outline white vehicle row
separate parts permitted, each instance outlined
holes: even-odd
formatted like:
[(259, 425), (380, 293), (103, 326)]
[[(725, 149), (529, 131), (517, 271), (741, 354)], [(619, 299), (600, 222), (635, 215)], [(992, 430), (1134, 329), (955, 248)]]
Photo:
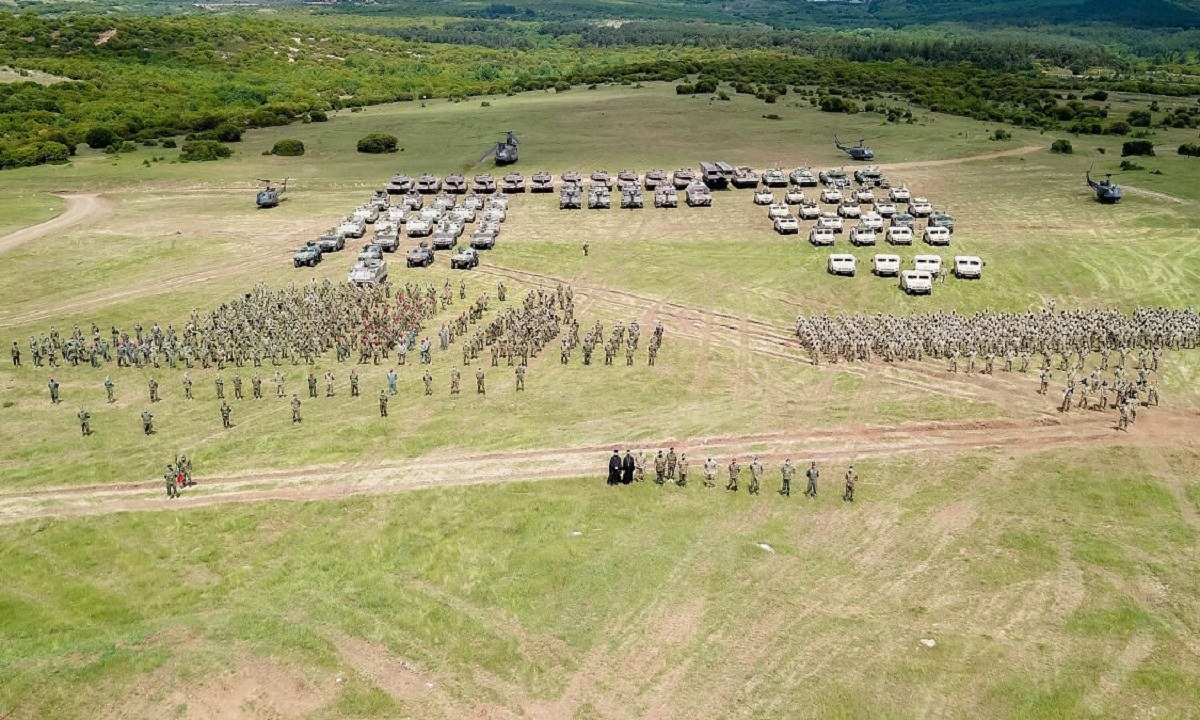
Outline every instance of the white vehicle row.
[[(901, 289), (908, 294), (931, 294), (933, 281), (942, 274), (943, 262), (940, 255), (920, 254), (914, 256), (911, 269), (903, 269), (901, 256), (893, 254), (880, 253), (874, 255), (871, 260), (871, 273), (879, 277), (899, 277)], [(950, 271), (957, 279), (981, 279), (984, 261), (977, 256), (954, 256)], [(848, 253), (833, 253), (828, 256), (827, 269), (828, 274), (854, 277), (857, 272), (857, 257)]]

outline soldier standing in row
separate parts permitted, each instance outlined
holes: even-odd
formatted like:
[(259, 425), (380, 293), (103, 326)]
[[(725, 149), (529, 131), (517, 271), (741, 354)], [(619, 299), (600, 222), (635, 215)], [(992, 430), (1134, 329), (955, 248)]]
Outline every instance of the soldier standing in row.
[(49, 377), (48, 387), (52, 404), (57, 404), (60, 402), (59, 395), (59, 384), (53, 377)]
[(524, 392), (525, 388), (525, 382), (526, 366), (522, 365), (518, 365), (515, 369), (516, 381), (516, 392)]
[(244, 399), (243, 390), (243, 381), (239, 374), (234, 374), (232, 381), (235, 399), (240, 400)]
[(780, 494), (786, 497), (790, 497), (790, 490), (791, 482), (794, 477), (795, 472), (795, 468), (790, 458), (785, 460), (781, 467), (782, 483)]
[(153, 424), (153, 415), (148, 409), (144, 409), (141, 414), (141, 418), (143, 429), (145, 435), (150, 435), (154, 433)]
[(712, 457), (708, 457), (703, 466), (704, 478), (704, 486), (707, 488), (711, 488), (715, 487), (715, 479), (718, 469), (717, 464)]
[(334, 397), (334, 376), (331, 370), (327, 369), (324, 374), (324, 378), (326, 386), (326, 397)]
[(485, 376), (484, 372), (481, 367), (477, 369), (476, 377), (477, 383), (477, 394), (485, 394)]
[(284, 376), (280, 370), (275, 373), (274, 381), (276, 386), (276, 398), (283, 398), (285, 395), (285, 391), (284, 387), (285, 381)]
[(737, 492), (739, 487), (739, 480), (741, 468), (736, 459), (737, 458), (732, 458), (728, 468), (729, 481), (725, 489), (729, 491)]
[(687, 483), (688, 462), (686, 453), (681, 453), (678, 463), (678, 470), (679, 474), (678, 485), (680, 487), (686, 487)]
[(748, 490), (750, 495), (756, 495), (760, 493), (761, 481), (764, 469), (756, 455), (750, 464), (751, 478)]
[(177, 486), (177, 474), (173, 465), (168, 464), (164, 477), (168, 499), (175, 499), (179, 497), (179, 492)]
[(845, 476), (845, 490), (843, 500), (847, 502), (853, 502), (857, 479), (857, 475), (853, 465), (850, 465)]
[(425, 390), (425, 395), (428, 396), (433, 394), (432, 386), (433, 384), (433, 380), (432, 376), (428, 370), (426, 370), (422, 378)]
[(663, 485), (665, 481), (665, 474), (667, 465), (666, 460), (661, 450), (659, 450), (654, 462), (654, 467), (656, 474), (655, 484), (659, 485)]
[(251, 379), (252, 389), (252, 395), (254, 399), (262, 399), (262, 382), (260, 377), (257, 373), (253, 374)]
[(351, 397), (357, 397), (360, 395), (359, 384), (359, 376), (356, 369), (352, 368), (349, 375), (350, 387), (350, 393)]
[(77, 415), (81, 426), (81, 434), (85, 437), (91, 434), (90, 423), (90, 413), (85, 409), (81, 407)]
[(646, 460), (644, 451), (639, 450), (639, 452), (635, 460), (635, 482), (644, 482), (645, 476), (645, 468)]
[(666, 476), (669, 481), (674, 481), (677, 462), (677, 458), (673, 447), (670, 447), (666, 457)]
[(215, 379), (215, 383), (216, 395), (217, 399), (224, 399), (224, 382), (222, 376), (218, 373)]
[(813, 461), (806, 473), (807, 481), (806, 489), (804, 495), (815, 498), (817, 494), (817, 484), (820, 474), (815, 462)]
[(220, 412), (224, 429), (228, 429), (232, 427), (230, 420), (232, 409), (225, 400), (222, 400), (220, 408)]
[(108, 403), (111, 404), (115, 402), (115, 384), (107, 374), (104, 381), (104, 386), (106, 393)]
[(151, 403), (157, 402), (159, 401), (158, 394), (158, 383), (156, 379), (152, 377), (148, 378), (149, 399)]
[(293, 424), (301, 422), (301, 415), (300, 410), (301, 406), (301, 402), (297, 394), (293, 393), (291, 402), (292, 416), (292, 420)]
[(378, 397), (379, 399), (379, 411), (381, 417), (388, 417), (388, 402), (389, 398), (387, 394), (384, 390), (381, 390)]

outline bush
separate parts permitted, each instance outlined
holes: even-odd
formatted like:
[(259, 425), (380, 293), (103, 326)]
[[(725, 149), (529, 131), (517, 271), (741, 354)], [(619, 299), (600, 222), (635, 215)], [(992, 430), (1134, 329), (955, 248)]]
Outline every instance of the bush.
[(1200, 144), (1190, 143), (1186, 143), (1180, 145), (1177, 151), (1179, 155), (1194, 157), (1200, 157)]
[(1143, 166), (1131, 161), (1123, 160), (1118, 167), (1122, 171), (1140, 171), (1145, 169)]
[(482, 101), (480, 106), (484, 108), (489, 107), (491, 107), (491, 103), (488, 101)]
[(717, 95), (719, 101), (731, 101), (731, 98), (726, 91), (719, 91)]
[(1105, 134), (1116, 135), (1127, 135), (1132, 129), (1128, 122), (1118, 120), (1110, 122), (1104, 131)]
[(781, 116), (772, 112), (771, 114), (766, 114), (762, 115), (762, 119), (775, 120), (782, 120)]
[(103, 149), (107, 147), (120, 139), (119, 135), (111, 128), (103, 126), (97, 126), (90, 129), (86, 134), (84, 140), (87, 145), (94, 149)]
[(392, 153), (397, 152), (398, 148), (398, 139), (394, 136), (383, 133), (372, 133), (360, 139), (357, 144), (357, 151), (361, 153), (377, 154)]
[(1083, 95), (1081, 99), (1088, 100), (1092, 100), (1102, 102), (1106, 101), (1108, 98), (1108, 93), (1102, 90), (1098, 90), (1092, 93)]
[(571, 89), (571, 85), (564, 81), (559, 81), (554, 84), (555, 91), (559, 93), (568, 91)]
[(1132, 140), (1124, 143), (1122, 147), (1122, 157), (1133, 156), (1154, 156), (1153, 142), (1149, 140)]
[(696, 91), (695, 85), (687, 83), (680, 83), (675, 88), (676, 95), (694, 95)]
[(105, 154), (115, 154), (132, 152), (136, 150), (136, 146), (132, 141), (118, 140), (105, 148)]
[(1060, 140), (1055, 140), (1050, 149), (1051, 152), (1057, 154), (1073, 154), (1073, 147), (1070, 141), (1065, 139), (1058, 139)]
[(216, 128), (213, 132), (213, 139), (222, 142), (240, 142), (244, 130), (232, 124), (226, 123)]
[(318, 110), (314, 110), (309, 113), (309, 119), (313, 122), (328, 122), (328, 115), (324, 111)]
[(162, 148), (177, 148), (177, 142), (172, 138), (167, 138), (162, 141)]
[(850, 114), (854, 114), (858, 112), (858, 107), (853, 101), (834, 96), (821, 98), (819, 105), (820, 109), (825, 112), (840, 112)]
[(1141, 110), (1135, 110), (1130, 112), (1127, 119), (1129, 124), (1133, 127), (1150, 127), (1152, 120), (1152, 116), (1149, 111)]
[(992, 138), (993, 141), (1002, 141), (1011, 140), (1012, 138), (1011, 132), (1002, 128), (998, 128), (994, 130)]
[(274, 144), (271, 153), (278, 156), (292, 157), (293, 156), (301, 156), (305, 154), (305, 147), (302, 141), (295, 139), (281, 139)]
[(194, 161), (213, 161), (230, 157), (233, 150), (216, 140), (197, 140), (183, 143), (180, 159), (185, 162)]

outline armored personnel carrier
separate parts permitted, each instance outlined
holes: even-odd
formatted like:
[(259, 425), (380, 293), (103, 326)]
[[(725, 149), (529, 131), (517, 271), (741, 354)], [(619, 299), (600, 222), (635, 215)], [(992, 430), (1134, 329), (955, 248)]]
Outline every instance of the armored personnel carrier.
[(771, 188), (780, 188), (788, 186), (788, 178), (781, 169), (776, 168), (772, 168), (765, 171), (762, 176), (762, 182), (764, 186)]
[(674, 208), (678, 207), (678, 192), (671, 184), (660, 184), (655, 190), (654, 204), (656, 208)]
[(665, 171), (661, 169), (652, 169), (646, 173), (644, 180), (644, 188), (649, 191), (654, 191), (662, 185), (669, 184), (667, 175)]
[(758, 173), (748, 166), (740, 166), (734, 169), (731, 181), (733, 187), (740, 189), (756, 188), (759, 182), (759, 177)]
[(477, 193), (485, 193), (489, 194), (495, 192), (496, 188), (496, 182), (494, 177), (488, 173), (482, 173), (474, 176), (471, 185), (471, 189)]
[(484, 208), (485, 202), (484, 196), (471, 193), (463, 197), (462, 208), (478, 211)]
[(604, 185), (596, 185), (589, 188), (588, 199), (588, 209), (608, 209), (611, 205), (610, 191)]
[(487, 202), (486, 209), (497, 209), (507, 211), (509, 204), (509, 198), (505, 195), (492, 195)]
[(410, 218), (406, 225), (406, 230), (409, 237), (427, 237), (432, 233), (434, 225), (432, 221), (422, 217), (416, 216)]
[(712, 197), (711, 192), (707, 186), (699, 182), (694, 182), (685, 189), (685, 195), (688, 206), (693, 207), (710, 207), (712, 203)]
[(477, 210), (473, 207), (468, 207), (464, 206), (451, 210), (446, 216), (453, 221), (463, 224), (476, 222), (477, 216)]
[(579, 187), (571, 183), (566, 183), (560, 190), (559, 206), (560, 210), (575, 209), (580, 209), (582, 205), (582, 193)]
[(434, 194), (440, 191), (442, 186), (441, 180), (436, 176), (428, 173), (424, 173), (417, 178), (414, 188), (421, 194)]
[(685, 190), (694, 183), (696, 176), (694, 171), (689, 168), (681, 168), (674, 171), (672, 178), (672, 183), (677, 190)]
[(451, 257), (450, 264), (452, 269), (472, 269), (478, 266), (479, 262), (479, 256), (477, 250), (472, 247), (462, 247)]
[(591, 187), (601, 186), (608, 190), (611, 190), (613, 183), (611, 176), (604, 170), (598, 170), (591, 173), (589, 178)]
[(390, 195), (402, 195), (407, 193), (413, 188), (413, 182), (411, 178), (404, 174), (395, 174), (388, 182), (385, 189), (386, 193)]
[(536, 193), (552, 193), (554, 189), (552, 176), (547, 171), (537, 171), (530, 177), (531, 192)]
[(395, 252), (399, 246), (399, 231), (396, 225), (389, 221), (376, 223), (374, 234), (374, 241), (381, 246), (382, 250), (386, 252)]
[(755, 205), (760, 205), (764, 206), (773, 204), (775, 202), (775, 198), (769, 189), (762, 188), (755, 191), (753, 197), (753, 201)]
[(366, 224), (373, 224), (379, 218), (379, 213), (378, 209), (371, 205), (364, 205), (354, 210), (350, 217), (361, 221)]
[(621, 191), (621, 196), (620, 207), (624, 209), (639, 209), (643, 208), (644, 204), (643, 194), (641, 189), (636, 183), (631, 186), (624, 187)]
[(434, 252), (425, 242), (421, 242), (417, 247), (410, 249), (406, 255), (406, 264), (408, 268), (419, 267), (428, 267), (432, 265), (434, 261)]
[(388, 277), (387, 262), (381, 259), (362, 260), (349, 270), (348, 277), (348, 283), (362, 287), (371, 287), (386, 282)]
[(403, 205), (407, 210), (416, 211), (422, 209), (424, 203), (423, 196), (414, 190), (406, 194), (403, 201)]
[(482, 222), (489, 223), (503, 223), (506, 219), (506, 210), (500, 207), (489, 207), (484, 212), (482, 218)]
[(386, 190), (378, 190), (374, 192), (369, 204), (374, 207), (380, 212), (386, 211), (390, 206), (390, 197)]
[(457, 197), (454, 195), (446, 193), (441, 193), (434, 199), (433, 207), (443, 211), (447, 211), (456, 207), (457, 203)]
[(457, 194), (466, 193), (468, 184), (466, 178), (461, 174), (457, 173), (453, 173), (446, 176), (443, 186), (446, 192)]
[(323, 257), (321, 247), (317, 242), (309, 241), (294, 254), (294, 267), (299, 268), (303, 266), (314, 267), (322, 261)]
[(361, 238), (365, 235), (366, 225), (363, 221), (353, 217), (348, 217), (343, 220), (337, 228), (337, 232), (344, 237), (353, 238)]
[(818, 184), (818, 180), (815, 174), (807, 167), (801, 167), (792, 171), (789, 176), (789, 181), (794, 185), (798, 187), (816, 187)]

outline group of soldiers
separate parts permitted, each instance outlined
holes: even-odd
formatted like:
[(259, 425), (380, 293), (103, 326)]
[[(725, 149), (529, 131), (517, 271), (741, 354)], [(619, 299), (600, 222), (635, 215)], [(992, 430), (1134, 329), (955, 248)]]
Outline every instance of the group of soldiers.
[(192, 461), (185, 455), (177, 457), (174, 463), (168, 464), (163, 477), (165, 482), (167, 497), (171, 499), (177, 499), (180, 495), (181, 489), (195, 485), (192, 476)]
[[(646, 453), (640, 450), (635, 456), (632, 450), (626, 450), (623, 458), (615, 448), (609, 459), (607, 481), (609, 485), (626, 485), (636, 482), (644, 482), (646, 471)], [(685, 451), (677, 455), (672, 446), (665, 454), (661, 449), (653, 459), (654, 483), (660, 487), (670, 482), (682, 487), (687, 487), (690, 462)], [(747, 489), (751, 495), (759, 495), (766, 469), (757, 456), (753, 456), (749, 466), (750, 477)], [(779, 469), (781, 477), (780, 495), (790, 498), (792, 481), (795, 477), (796, 468), (790, 457), (782, 463)], [(726, 492), (738, 492), (743, 468), (735, 456), (727, 466), (728, 481), (725, 486)], [(817, 496), (820, 473), (816, 462), (812, 461), (805, 473), (807, 484), (803, 495), (813, 498)], [(853, 502), (859, 477), (851, 464), (844, 475), (843, 501)], [(718, 462), (711, 456), (706, 458), (702, 466), (705, 488), (714, 488), (719, 470)]]
[[(640, 323), (635, 318), (627, 328), (620, 321), (616, 324), (608, 338), (604, 343), (604, 365), (612, 365), (623, 345), (625, 349), (626, 366), (633, 366), (635, 353), (640, 344)], [(598, 321), (584, 336), (581, 343), (578, 322), (572, 322), (569, 334), (561, 339), (560, 364), (569, 364), (573, 350), (579, 346), (582, 351), (582, 363), (590, 366), (596, 346), (604, 339), (604, 324)], [(655, 365), (664, 334), (663, 326), (660, 320), (656, 325), (647, 347), (647, 361), (650, 366)]]

